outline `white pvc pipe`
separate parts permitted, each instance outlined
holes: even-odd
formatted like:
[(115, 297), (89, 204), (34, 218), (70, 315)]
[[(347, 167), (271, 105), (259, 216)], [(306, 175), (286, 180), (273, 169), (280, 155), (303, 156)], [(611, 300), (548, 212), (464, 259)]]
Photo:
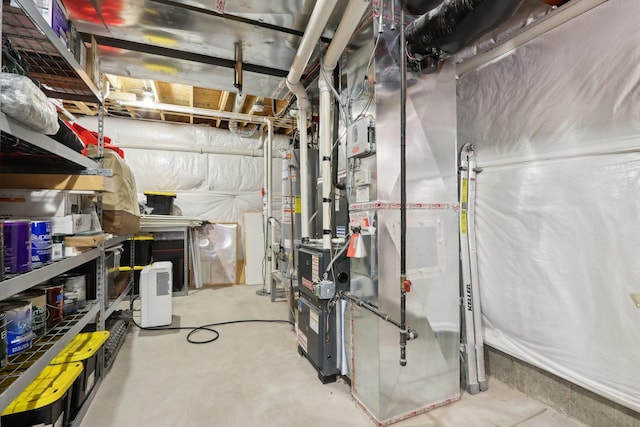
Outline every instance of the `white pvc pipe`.
[(333, 72), (341, 55), (352, 36), (360, 20), (369, 6), (369, 0), (350, 0), (338, 27), (324, 57), (318, 81), (320, 96), (320, 140), (319, 144), (321, 167), (323, 207), (322, 208), (323, 248), (330, 249), (332, 237), (330, 215), (332, 206), (330, 199), (332, 184), (331, 169), (332, 133), (331, 118), (331, 102), (332, 98), (331, 89), (326, 81), (331, 81)]
[(308, 163), (309, 165), (308, 142), (308, 118), (311, 111), (311, 107), (306, 90), (300, 81), (302, 75), (338, 0), (318, 0), (314, 8), (286, 80), (287, 86), (297, 99), (298, 111), (298, 125), (300, 144), (300, 174), (301, 200), (301, 239), (305, 242), (309, 237), (310, 185)]
[[(117, 140), (116, 143), (119, 147), (146, 150), (156, 150), (176, 152), (186, 152), (206, 154), (239, 155), (253, 157), (265, 157), (265, 151), (262, 149), (248, 149), (219, 147), (211, 147), (194, 145), (157, 144), (151, 145), (142, 143), (138, 143), (129, 141)], [(266, 181), (266, 174), (265, 176), (265, 183)]]
[(337, 2), (337, 0), (318, 0), (314, 8), (297, 51), (286, 80), (288, 88), (296, 97), (298, 101), (298, 108), (305, 111), (310, 111), (311, 107), (306, 90), (300, 81), (302, 75)]
[(303, 110), (298, 110), (298, 121), (300, 144), (301, 161), (300, 162), (300, 177), (301, 199), (301, 239), (304, 243), (310, 236), (309, 230), (310, 226), (309, 214), (310, 210), (309, 206), (310, 198), (310, 184), (309, 167), (308, 136), (307, 132), (308, 124), (308, 112)]

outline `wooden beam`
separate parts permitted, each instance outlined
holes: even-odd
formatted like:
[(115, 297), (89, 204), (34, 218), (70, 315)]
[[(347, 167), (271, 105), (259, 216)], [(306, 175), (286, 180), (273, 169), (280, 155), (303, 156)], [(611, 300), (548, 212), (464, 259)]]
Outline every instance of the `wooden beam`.
[(30, 189), (73, 190), (113, 192), (115, 186), (113, 180), (108, 177), (97, 175), (75, 175), (53, 174), (26, 174), (2, 173), (0, 176), (0, 188), (9, 189)]
[[(190, 87), (189, 100), (189, 107), (193, 108), (194, 104), (194, 87), (192, 86)], [(194, 117), (192, 112), (190, 115), (190, 124), (193, 124), (194, 122)]]
[(77, 110), (83, 114), (91, 116), (95, 115), (91, 109), (85, 104), (87, 103), (76, 101), (71, 101), (71, 102)]
[[(155, 80), (151, 80), (151, 85), (152, 91), (154, 94), (155, 101), (159, 104), (164, 102), (161, 98), (161, 92)], [(160, 110), (160, 116), (162, 121), (166, 121), (165, 119), (165, 115), (164, 111)]]
[[(228, 91), (223, 91), (220, 97), (218, 108), (219, 111), (226, 111), (226, 105), (227, 105), (230, 94), (230, 92)], [(217, 118), (219, 119), (216, 119), (216, 127), (220, 127), (221, 119)]]

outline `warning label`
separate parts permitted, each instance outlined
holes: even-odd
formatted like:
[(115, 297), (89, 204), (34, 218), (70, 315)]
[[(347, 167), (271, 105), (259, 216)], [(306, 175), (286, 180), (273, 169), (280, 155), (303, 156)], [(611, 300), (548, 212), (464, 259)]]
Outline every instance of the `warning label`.
[(318, 313), (314, 312), (315, 311), (310, 311), (310, 327), (316, 334), (320, 333), (318, 332), (319, 328)]
[(306, 353), (307, 351), (307, 337), (305, 333), (299, 329), (298, 330), (297, 335), (299, 344), (303, 349)]

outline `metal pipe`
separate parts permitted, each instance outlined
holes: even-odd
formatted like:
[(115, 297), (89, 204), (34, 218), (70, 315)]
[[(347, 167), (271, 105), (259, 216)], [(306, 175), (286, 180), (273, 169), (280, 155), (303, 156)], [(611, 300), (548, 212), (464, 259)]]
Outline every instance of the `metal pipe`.
[[(338, 293), (340, 298), (344, 298), (350, 300), (358, 306), (363, 308), (389, 323), (395, 326), (400, 329), (402, 329), (401, 323), (394, 319), (389, 315), (381, 311), (376, 307), (366, 301), (347, 293), (342, 293)], [(406, 332), (408, 339), (414, 339), (418, 338), (418, 332), (411, 328), (409, 328)]]
[(399, 362), (401, 366), (406, 366), (406, 345), (407, 341), (406, 320), (406, 296), (407, 290), (406, 286), (407, 282), (406, 273), (406, 166), (406, 103), (407, 81), (407, 58), (405, 52), (405, 32), (406, 28), (405, 21), (405, 13), (404, 0), (401, 0), (400, 23), (400, 54), (401, 58), (400, 119), (400, 191), (401, 195), (400, 206), (400, 221), (401, 225), (400, 236), (400, 331), (400, 358)]

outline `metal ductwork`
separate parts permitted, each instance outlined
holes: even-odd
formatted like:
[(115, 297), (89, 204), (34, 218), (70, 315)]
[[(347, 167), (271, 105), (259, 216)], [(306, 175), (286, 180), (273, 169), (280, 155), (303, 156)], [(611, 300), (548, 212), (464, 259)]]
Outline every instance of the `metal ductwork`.
[(413, 15), (421, 15), (433, 9), (441, 4), (443, 0), (405, 0), (405, 8), (407, 12)]
[(427, 55), (433, 54), (438, 55), (442, 52), (446, 54), (454, 54), (475, 41), (488, 32), (496, 28), (509, 19), (522, 4), (523, 0), (457, 0), (445, 1), (439, 6), (420, 17), (406, 27), (406, 36), (408, 48), (411, 53)]
[[(242, 138), (250, 138), (254, 136), (258, 128), (258, 125), (254, 123), (247, 125), (243, 130), (239, 129), (239, 121), (230, 121), (228, 126), (230, 132)], [(233, 109), (233, 113), (242, 113), (242, 109), (246, 96), (244, 93), (237, 93), (235, 99)]]

